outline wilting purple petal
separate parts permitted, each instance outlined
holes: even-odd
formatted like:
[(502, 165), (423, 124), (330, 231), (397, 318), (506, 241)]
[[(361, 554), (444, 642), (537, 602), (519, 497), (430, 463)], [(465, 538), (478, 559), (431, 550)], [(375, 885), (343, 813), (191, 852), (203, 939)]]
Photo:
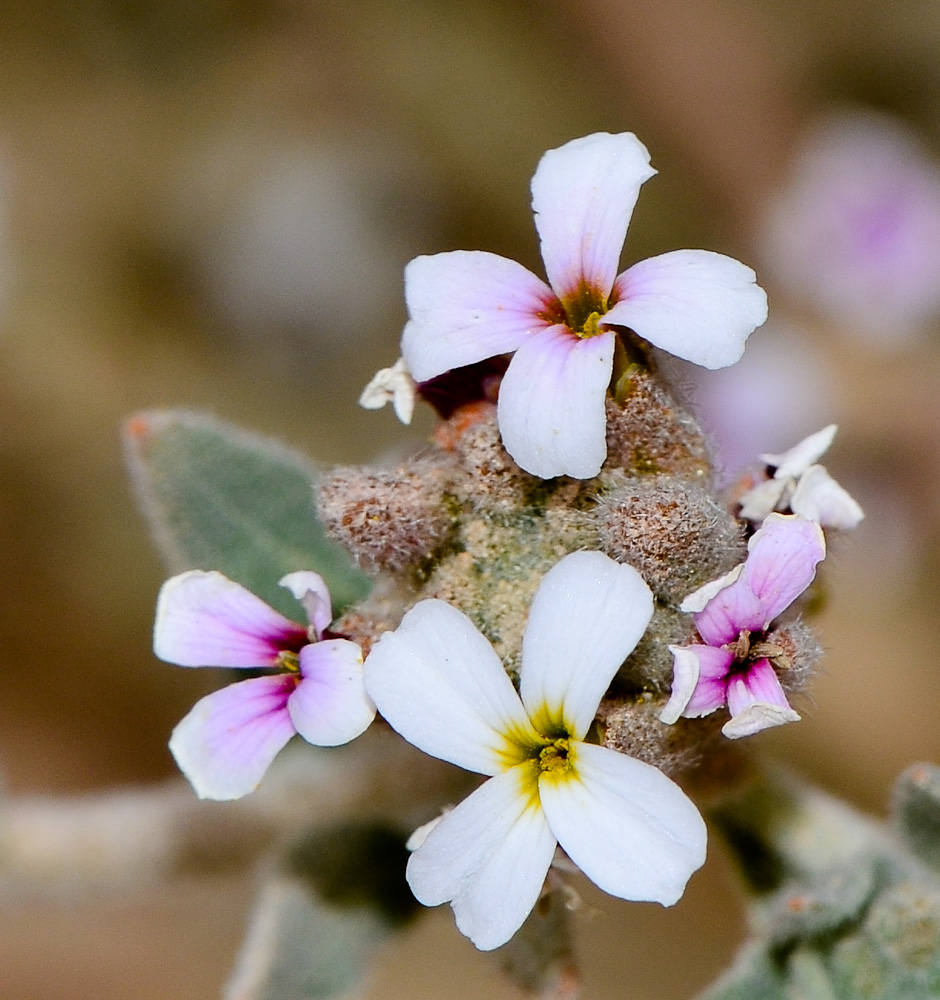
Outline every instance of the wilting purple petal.
[(307, 640), (306, 629), (283, 616), (245, 588), (217, 572), (190, 571), (171, 578), (163, 586), (158, 597), (154, 630), (154, 650), (157, 657), (168, 662), (184, 666), (262, 667), (275, 665), (281, 650), (298, 650)]
[(179, 766), (201, 798), (224, 800), (239, 798), (255, 789), (274, 758), (295, 732), (287, 707), (288, 699), (295, 687), (296, 680), (287, 674), (253, 678), (230, 685), (201, 699), (173, 731), (169, 746)]
[(740, 582), (746, 583), (760, 601), (763, 621), (757, 625), (744, 625), (740, 627), (764, 628), (806, 590), (814, 578), (817, 564), (825, 557), (826, 547), (822, 530), (818, 524), (796, 516), (772, 513), (750, 540), (745, 569)]
[(738, 738), (756, 733), (761, 730), (793, 721), (799, 721), (800, 717), (789, 705), (773, 667), (768, 660), (762, 659), (753, 663), (746, 673), (738, 674), (731, 679), (728, 686), (728, 707), (732, 718), (723, 728), (723, 734), (730, 738)]
[(410, 318), (403, 332), (401, 347), (406, 364), (416, 381), (423, 382), (450, 370), (515, 350), (530, 336), (557, 321), (546, 318), (546, 313), (557, 308), (556, 298), (549, 287), (520, 264), (494, 254), (480, 251), (454, 251), (413, 259), (405, 268), (405, 293)]
[(337, 746), (348, 742), (363, 733), (375, 717), (375, 706), (365, 692), (361, 649), (354, 642), (337, 638), (304, 646), (300, 653), (300, 668), (302, 677), (288, 700), (289, 714), (297, 731), (306, 741), (319, 746)]
[(621, 250), (641, 185), (657, 172), (649, 165), (649, 152), (632, 133), (611, 134), (598, 133), (571, 141), (544, 154), (532, 179), (532, 205), (549, 282), (561, 300), (575, 295), (583, 284), (593, 289), (604, 299), (608, 296), (619, 268)]
[(719, 369), (733, 364), (742, 357), (747, 337), (767, 319), (767, 298), (762, 288), (756, 284), (754, 270), (727, 256), (703, 250), (679, 250), (638, 262), (618, 277), (615, 286), (616, 302), (603, 318), (603, 324), (628, 327), (657, 347), (708, 369)]
[(734, 583), (723, 589), (710, 600), (702, 612), (695, 615), (695, 625), (702, 639), (709, 645), (718, 646), (735, 641), (743, 629), (758, 630), (764, 626), (765, 613), (764, 604), (753, 592), (743, 574)]
[(522, 469), (544, 479), (565, 475), (583, 479), (595, 476), (606, 458), (606, 393), (612, 370), (614, 336), (611, 332), (580, 340), (564, 326), (555, 326), (526, 341), (515, 353), (501, 385), (498, 403), (498, 419), (504, 447)]

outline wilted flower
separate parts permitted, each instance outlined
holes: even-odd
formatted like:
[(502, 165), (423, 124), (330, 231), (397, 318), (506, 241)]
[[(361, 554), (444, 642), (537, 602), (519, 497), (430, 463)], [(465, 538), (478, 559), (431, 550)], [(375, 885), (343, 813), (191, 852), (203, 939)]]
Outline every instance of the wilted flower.
[(565, 475), (587, 479), (597, 474), (606, 456), (606, 395), (613, 371), (617, 328), (628, 328), (653, 345), (707, 368), (721, 368), (739, 360), (748, 335), (767, 318), (766, 298), (751, 269), (724, 255), (698, 250), (674, 251), (640, 262), (618, 276), (619, 257), (640, 186), (654, 174), (647, 150), (634, 135), (598, 133), (572, 141), (543, 155), (532, 181), (533, 208), (549, 285), (517, 263), (491, 253), (459, 251), (415, 258), (405, 269), (405, 292), (410, 317), (402, 336), (402, 354), (419, 383), (448, 371), (504, 353), (515, 352), (500, 387), (498, 419), (505, 448), (524, 470), (543, 478)]
[(362, 733), (374, 718), (375, 710), (363, 687), (361, 648), (347, 639), (321, 639), (332, 618), (331, 599), (325, 583), (317, 573), (302, 571), (289, 574), (280, 581), (303, 604), (310, 622), (309, 629), (290, 621), (248, 590), (217, 572), (190, 571), (167, 580), (159, 593), (154, 631), (154, 651), (159, 658), (183, 666), (213, 666), (243, 668), (272, 668), (278, 672), (238, 682), (202, 698), (174, 730), (169, 748), (201, 798), (237, 799), (254, 789), (279, 751), (296, 732), (314, 745), (331, 746), (346, 743)]
[(521, 925), (538, 898), (557, 843), (589, 878), (613, 896), (671, 904), (681, 896), (688, 878), (705, 860), (705, 827), (697, 811), (681, 790), (658, 769), (585, 740), (599, 703), (617, 669), (644, 633), (654, 609), (651, 592), (636, 571), (597, 552), (576, 552), (565, 557), (545, 575), (533, 600), (523, 641), (520, 692), (516, 692), (493, 648), (464, 614), (441, 600), (423, 600), (407, 613), (398, 629), (384, 635), (372, 649), (365, 666), (367, 688), (387, 722), (423, 751), (490, 778), (431, 828), (409, 860), (406, 877), (417, 898), (428, 906), (451, 902), (459, 929), (484, 951), (505, 943)]
[(703, 644), (669, 646), (675, 660), (672, 694), (659, 719), (671, 725), (681, 716), (692, 718), (704, 716), (727, 704), (732, 719), (721, 729), (728, 738), (738, 738), (801, 718), (790, 706), (775, 671), (775, 662), (785, 669), (785, 651), (773, 642), (772, 622), (804, 592), (814, 578), (817, 564), (825, 557), (825, 540), (819, 524), (798, 517), (773, 513), (750, 539), (748, 559), (729, 573), (689, 595), (679, 607), (684, 611), (695, 613), (695, 624)]
[(774, 511), (789, 511), (828, 528), (848, 530), (857, 526), (864, 516), (861, 507), (829, 474), (817, 461), (829, 448), (837, 431), (837, 425), (831, 424), (806, 438), (791, 449), (779, 455), (761, 454), (760, 459), (774, 471), (772, 477), (756, 485), (740, 497), (741, 516), (750, 520), (761, 521)]

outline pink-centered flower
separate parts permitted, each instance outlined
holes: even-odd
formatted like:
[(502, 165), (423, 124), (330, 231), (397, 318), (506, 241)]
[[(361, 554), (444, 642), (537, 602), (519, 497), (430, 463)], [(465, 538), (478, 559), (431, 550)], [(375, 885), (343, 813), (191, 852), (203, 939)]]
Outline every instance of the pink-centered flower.
[(602, 889), (621, 898), (673, 904), (705, 857), (705, 827), (697, 810), (680, 789), (657, 768), (586, 740), (600, 701), (620, 665), (644, 633), (654, 611), (651, 592), (636, 570), (597, 552), (576, 552), (565, 557), (543, 577), (532, 603), (523, 640), (518, 694), (493, 648), (463, 612), (440, 600), (422, 600), (406, 614), (399, 628), (380, 637), (365, 664), (367, 688), (385, 719), (406, 739), (429, 754), (487, 776), (487, 780), (431, 828), (409, 860), (406, 877), (416, 897), (427, 906), (451, 902), (459, 929), (484, 951), (509, 941), (536, 903), (558, 843), (578, 867)]
[(548, 284), (517, 263), (487, 252), (459, 251), (415, 258), (405, 269), (405, 294), (410, 317), (402, 336), (402, 352), (408, 368), (419, 384), (449, 370), (515, 351), (500, 388), (498, 418), (504, 446), (521, 468), (544, 479), (564, 474), (585, 479), (597, 474), (606, 456), (606, 396), (612, 376), (617, 330), (631, 330), (646, 342), (707, 368), (724, 368), (740, 359), (748, 335), (767, 318), (766, 296), (750, 268), (726, 256), (702, 250), (679, 250), (645, 260), (618, 274), (621, 249), (641, 185), (653, 175), (648, 152), (634, 135), (598, 133), (572, 141), (543, 155), (532, 181), (532, 202)]
[(775, 669), (775, 663), (786, 668), (785, 651), (773, 641), (772, 623), (805, 591), (814, 578), (817, 564), (825, 557), (825, 541), (820, 525), (797, 516), (771, 513), (750, 540), (747, 560), (725, 576), (688, 595), (679, 608), (692, 613), (702, 644), (669, 647), (674, 656), (674, 678), (671, 696), (659, 719), (671, 725), (681, 716), (696, 719), (727, 705), (731, 718), (722, 731), (728, 738), (738, 738), (801, 718), (789, 705)]
[(375, 707), (364, 691), (361, 649), (347, 639), (322, 639), (323, 633), (332, 620), (331, 599), (325, 583), (318, 574), (306, 571), (290, 573), (280, 581), (304, 605), (310, 624), (307, 628), (286, 618), (248, 590), (217, 572), (190, 571), (169, 579), (158, 596), (153, 647), (158, 658), (183, 666), (210, 666), (242, 668), (270, 668), (276, 672), (234, 683), (201, 699), (174, 730), (169, 746), (178, 764), (200, 797), (221, 800), (239, 798), (254, 789), (277, 754), (296, 732), (314, 745), (331, 746), (346, 743), (362, 733), (375, 717)]

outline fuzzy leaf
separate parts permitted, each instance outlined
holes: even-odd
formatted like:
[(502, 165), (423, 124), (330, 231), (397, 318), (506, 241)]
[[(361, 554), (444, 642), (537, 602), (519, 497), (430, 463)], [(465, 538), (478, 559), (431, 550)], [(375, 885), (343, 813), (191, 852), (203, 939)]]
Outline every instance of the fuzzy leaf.
[(407, 856), (403, 836), (382, 826), (349, 824), (312, 832), (288, 847), (271, 879), (264, 885), (232, 978), (224, 993), (225, 1000), (331, 1000), (349, 995), (363, 975), (375, 950), (390, 934), (406, 925), (419, 908), (404, 879)]
[(297, 620), (299, 608), (288, 592), (277, 584), (281, 577), (294, 570), (314, 570), (326, 578), (333, 600), (334, 614), (368, 594), (370, 584), (345, 551), (325, 534), (314, 509), (312, 487), (319, 473), (308, 459), (275, 441), (235, 428), (207, 415), (181, 410), (140, 412), (129, 419), (124, 429), (128, 465), (141, 505), (167, 567), (174, 573), (190, 569), (218, 570), (247, 587), (283, 613)]
[(787, 1000), (783, 973), (765, 948), (752, 943), (741, 949), (735, 959), (733, 966), (703, 993), (696, 1000), (773, 1000)]

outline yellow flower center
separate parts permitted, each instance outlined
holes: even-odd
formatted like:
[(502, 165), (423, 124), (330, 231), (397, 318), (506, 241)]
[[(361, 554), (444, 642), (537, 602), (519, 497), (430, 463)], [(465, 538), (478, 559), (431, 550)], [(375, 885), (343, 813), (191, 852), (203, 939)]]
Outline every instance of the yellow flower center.
[(540, 750), (538, 757), (539, 773), (548, 773), (554, 776), (559, 776), (567, 772), (571, 766), (569, 759), (569, 744), (567, 739), (561, 738), (555, 740)]
[(288, 650), (281, 650), (278, 655), (277, 661), (275, 665), (277, 669), (285, 672), (299, 674), (300, 672), (299, 654)]

